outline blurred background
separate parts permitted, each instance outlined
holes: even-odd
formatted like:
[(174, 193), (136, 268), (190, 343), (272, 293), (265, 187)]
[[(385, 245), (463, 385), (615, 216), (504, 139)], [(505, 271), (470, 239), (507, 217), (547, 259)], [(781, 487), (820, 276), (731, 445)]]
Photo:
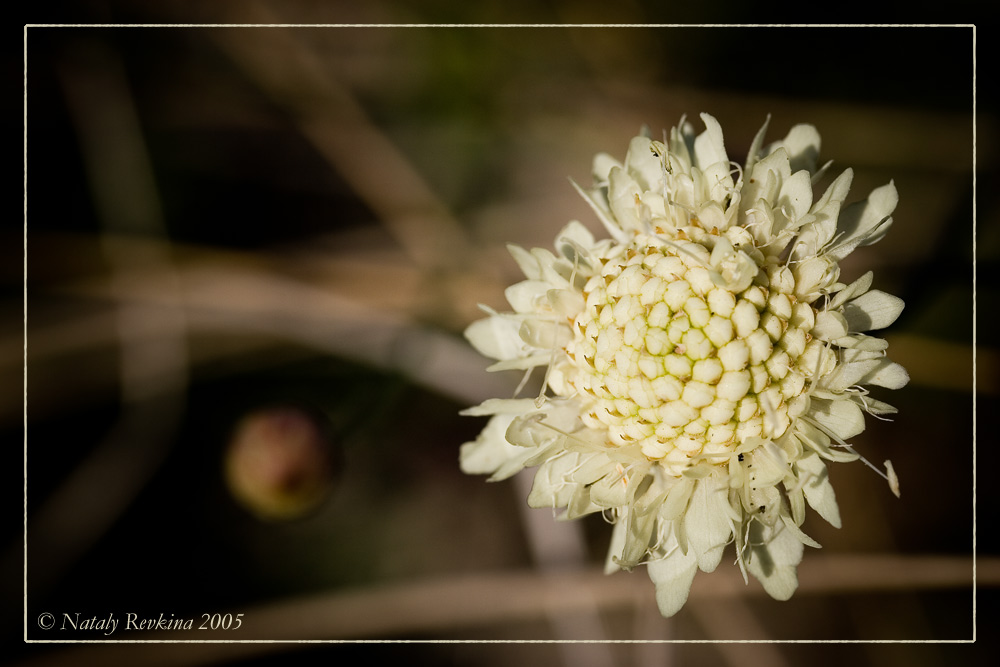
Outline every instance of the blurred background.
[[(26, 28), (26, 228), (4, 230), (4, 247), (26, 250), (22, 261), (4, 264), (1, 426), (9, 450), (25, 449), (27, 605), (20, 606), (25, 558), (22, 528), (9, 529), (4, 546), (5, 629), (25, 626), (28, 640), (103, 639), (103, 634), (39, 629), (40, 613), (188, 618), (243, 613), (238, 630), (114, 634), (111, 639), (316, 640), (421, 640), (404, 657), (414, 664), (499, 665), (530, 658), (551, 665), (840, 665), (936, 665), (976, 647), (933, 644), (716, 644), (717, 640), (963, 641), (996, 623), (997, 537), (978, 531), (978, 569), (973, 573), (974, 449), (973, 352), (978, 364), (978, 415), (996, 413), (998, 387), (996, 329), (981, 327), (974, 349), (973, 261), (977, 259), (979, 308), (997, 296), (998, 208), (992, 199), (973, 200), (973, 142), (980, 192), (996, 178), (996, 108), (972, 110), (973, 47), (970, 28), (252, 27), (88, 27)], [(646, 572), (600, 574), (611, 528), (599, 517), (564, 525), (524, 505), (530, 478), (492, 484), (459, 472), (458, 447), (478, 434), (484, 420), (457, 414), (487, 397), (510, 394), (519, 378), (493, 375), (460, 335), (484, 304), (505, 310), (503, 289), (520, 275), (504, 244), (547, 247), (571, 218), (603, 233), (568, 179), (587, 185), (595, 152), (623, 157), (630, 138), (645, 124), (655, 135), (704, 110), (720, 119), (730, 157), (740, 162), (767, 115), (773, 140), (801, 121), (817, 125), (834, 175), (853, 166), (852, 200), (893, 179), (901, 197), (888, 239), (852, 254), (842, 266), (845, 280), (875, 270), (875, 286), (905, 299), (904, 315), (886, 332), (890, 353), (913, 377), (905, 390), (875, 394), (900, 409), (892, 424), (874, 420), (853, 443), (870, 461), (892, 460), (901, 480), (902, 499), (862, 465), (831, 466), (845, 527), (835, 531), (813, 515), (803, 528), (824, 546), (807, 552), (794, 599), (776, 603), (726, 561), (714, 575), (698, 574), (689, 604), (673, 620), (659, 618)], [(110, 0), (76, 4), (57, 21), (88, 23), (408, 23), (506, 20), (586, 23), (598, 17), (594, 3), (481, 3), (472, 17), (433, 1), (416, 9), (380, 0), (353, 9), (322, 2), (156, 3)], [(18, 664), (271, 665), (351, 655), (361, 647), (287, 643), (127, 646), (21, 645), (7, 656)], [(653, 2), (620, 2), (618, 23), (651, 23)], [(576, 640), (641, 642), (613, 644), (464, 644), (445, 640)], [(978, 493), (979, 517), (998, 509), (992, 493)], [(404, 659), (403, 646), (381, 646), (385, 658)]]

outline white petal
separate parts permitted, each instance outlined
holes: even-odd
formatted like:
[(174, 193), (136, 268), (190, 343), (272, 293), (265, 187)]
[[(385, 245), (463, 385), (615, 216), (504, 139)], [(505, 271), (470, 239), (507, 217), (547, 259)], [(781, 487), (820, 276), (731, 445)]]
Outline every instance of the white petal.
[(863, 432), (865, 427), (863, 413), (857, 405), (849, 400), (835, 400), (815, 399), (811, 402), (810, 413), (815, 420), (832, 434), (845, 441)]
[(860, 332), (884, 328), (890, 325), (896, 320), (903, 309), (904, 303), (902, 299), (879, 290), (871, 290), (846, 303), (843, 308), (844, 315), (852, 332)]
[(769, 487), (777, 485), (789, 475), (789, 468), (786, 453), (780, 446), (772, 441), (767, 441), (764, 445), (757, 448), (751, 454), (751, 459), (754, 467), (752, 477), (754, 486), (761, 487)]
[[(575, 181), (571, 181), (571, 184), (590, 206), (595, 213), (602, 224), (611, 236), (619, 243), (626, 243), (629, 237), (615, 220), (613, 215), (608, 207), (606, 195), (599, 190), (587, 191), (580, 187)], [(611, 168), (621, 170), (618, 165)]]
[(512, 370), (519, 370), (523, 371), (540, 366), (550, 365), (552, 358), (551, 350), (507, 360), (502, 360), (488, 366), (486, 370), (489, 372)]
[(848, 168), (833, 181), (811, 211), (818, 220), (832, 220), (835, 224), (838, 220), (842, 205), (848, 194), (850, 186), (853, 180), (853, 170)]
[(871, 270), (843, 289), (839, 291), (831, 301), (828, 307), (831, 309), (837, 309), (847, 301), (863, 294), (869, 290), (873, 281), (873, 272)]
[[(751, 178), (756, 181), (758, 185), (764, 184), (767, 180), (767, 173), (772, 173), (777, 177), (774, 183), (774, 187), (779, 187), (782, 182), (791, 176), (791, 169), (787, 152), (783, 148), (779, 148), (756, 163), (752, 171)], [(777, 194), (777, 190), (771, 192), (764, 190), (767, 199), (771, 200)]]
[(840, 364), (833, 373), (823, 378), (821, 384), (823, 388), (833, 392), (839, 393), (852, 386), (862, 384), (865, 377), (874, 372), (879, 364), (879, 360), (867, 360)]
[(780, 143), (788, 153), (793, 171), (805, 170), (810, 173), (816, 171), (816, 161), (818, 157), (821, 143), (820, 135), (814, 126), (807, 124), (800, 124), (792, 127), (786, 137)]
[(795, 435), (802, 444), (815, 452), (824, 459), (836, 462), (844, 463), (859, 460), (859, 455), (855, 452), (841, 448), (835, 448), (831, 446), (830, 438), (819, 428), (800, 420), (797, 424)]
[(793, 269), (793, 274), (795, 278), (795, 296), (800, 300), (810, 304), (828, 287), (835, 281), (839, 272), (838, 266), (823, 255), (814, 257), (808, 257), (796, 264)]
[(606, 153), (598, 153), (593, 160), (592, 171), (592, 175), (597, 183), (606, 183), (611, 169), (615, 167), (622, 167), (622, 164), (616, 159)]
[(620, 520), (614, 524), (610, 541), (609, 549), (606, 557), (604, 571), (606, 575), (619, 571), (621, 569), (618, 563), (624, 547), (626, 538), (626, 529), (625, 522)]
[(615, 462), (602, 452), (589, 455), (581, 454), (581, 463), (571, 472), (570, 477), (572, 481), (587, 485), (591, 484), (609, 475), (613, 475), (617, 473), (616, 477), (620, 479), (621, 475)]
[(659, 191), (662, 185), (663, 173), (663, 166), (661, 160), (651, 149), (652, 141), (646, 136), (636, 136), (630, 142), (625, 162), (625, 168), (631, 176), (638, 181), (643, 190)]
[(669, 156), (671, 167), (675, 172), (689, 173), (691, 165), (695, 138), (693, 126), (682, 117), (681, 122), (671, 130), (669, 138)]
[(752, 258), (741, 250), (735, 250), (732, 245), (726, 237), (720, 237), (710, 255), (710, 266), (714, 269), (713, 282), (733, 293), (739, 293), (749, 287), (759, 268)]
[(752, 169), (759, 157), (770, 119), (770, 114), (754, 137), (747, 155), (747, 161), (744, 168), (744, 172), (748, 174), (751, 173)]
[(847, 364), (856, 362), (876, 360), (884, 358), (884, 354), (882, 350), (871, 350), (864, 347), (855, 347), (844, 347), (840, 351), (841, 364)]
[(525, 249), (513, 244), (508, 244), (507, 248), (517, 264), (527, 278), (534, 280), (541, 278), (541, 269), (536, 258)]
[(525, 414), (537, 410), (533, 399), (510, 399), (490, 398), (479, 405), (462, 410), (460, 414), (464, 416), (478, 416), (504, 414), (511, 415)]
[(552, 287), (548, 282), (540, 280), (526, 280), (508, 286), (505, 290), (505, 296), (516, 313), (532, 313), (537, 311), (537, 303)]
[[(716, 206), (726, 202), (733, 188), (733, 183), (730, 171), (732, 166), (727, 162), (720, 161), (705, 168), (703, 172), (703, 177), (708, 189), (708, 197), (711, 202), (716, 202)], [(707, 230), (713, 226), (719, 226), (720, 219), (713, 223), (711, 219), (713, 209), (706, 206), (702, 208), (699, 217)], [(717, 218), (722, 218), (720, 210)]]
[(866, 383), (874, 385), (880, 386), (890, 389), (899, 389), (907, 385), (910, 378), (904, 367), (895, 362), (891, 362), (879, 368), (877, 373), (868, 379)]
[(505, 361), (518, 358), (523, 354), (523, 344), (518, 333), (521, 324), (515, 318), (498, 315), (494, 315), (474, 322), (464, 331), (465, 338), (483, 355), (491, 358)]
[(576, 432), (582, 425), (580, 421), (581, 405), (574, 399), (559, 399), (553, 398), (546, 401), (545, 412), (545, 423), (564, 433), (572, 433), (579, 438), (581, 434)]
[(703, 171), (708, 167), (719, 162), (728, 163), (728, 159), (724, 146), (722, 129), (717, 120), (708, 114), (702, 113), (701, 118), (707, 129), (695, 139), (694, 146), (696, 165)]
[(793, 521), (791, 517), (785, 514), (780, 516), (786, 530), (790, 531), (801, 544), (815, 548), (821, 548), (821, 545), (802, 531), (800, 527)]
[(906, 385), (909, 379), (908, 374), (902, 366), (884, 357), (879, 358), (840, 364), (835, 372), (823, 380), (822, 385), (829, 390), (836, 392), (842, 392), (850, 386), (869, 384), (894, 389), (899, 389)]
[(552, 253), (547, 250), (540, 248), (532, 248), (531, 253), (538, 261), (541, 271), (541, 280), (549, 282), (554, 287), (569, 287), (569, 283), (567, 277), (572, 268), (564, 259), (558, 258)]
[(816, 314), (815, 324), (811, 332), (813, 336), (821, 340), (828, 341), (837, 339), (846, 335), (848, 331), (848, 324), (846, 318), (838, 312), (826, 311), (822, 311)]
[(555, 321), (550, 320), (524, 319), (519, 330), (519, 335), (524, 342), (536, 348), (554, 350), (565, 346), (573, 340), (573, 335), (568, 325)]
[[(514, 419), (514, 415), (497, 415), (491, 419), (475, 441), (463, 444), (460, 449), (460, 466), (462, 471), (468, 474), (481, 474), (494, 473), (506, 464), (521, 461), (525, 458), (528, 452), (522, 448), (516, 447), (508, 443), (504, 435), (510, 423)], [(515, 465), (515, 469), (505, 476), (515, 473), (523, 466)]]
[(558, 434), (542, 423), (546, 416), (544, 413), (535, 412), (530, 414), (516, 416), (510, 423), (505, 433), (505, 439), (512, 444), (520, 447), (533, 448), (549, 443)]
[(622, 169), (613, 168), (609, 176), (608, 203), (620, 227), (627, 232), (634, 231), (642, 231), (642, 225), (639, 218), (636, 200), (641, 194), (641, 189), (634, 179)]
[(859, 333), (855, 333), (843, 337), (834, 341), (837, 346), (859, 352), (882, 352), (888, 348), (888, 342), (880, 338), (864, 335)]
[(633, 510), (628, 512), (624, 518), (627, 523), (625, 543), (619, 565), (626, 569), (630, 569), (639, 564), (647, 554), (652, 536), (658, 520), (656, 511), (638, 512)]
[(567, 504), (567, 509), (565, 513), (557, 517), (560, 520), (571, 520), (597, 512), (603, 511), (604, 508), (591, 501), (590, 489), (586, 486), (582, 484), (573, 485), (573, 492), (572, 496)]
[(805, 520), (805, 500), (802, 488), (792, 483), (795, 480), (790, 480), (785, 483), (786, 498), (788, 502), (791, 515), (791, 520), (797, 525), (801, 525)]
[(829, 187), (817, 203), (810, 211), (814, 221), (804, 228), (793, 251), (793, 259), (799, 259), (816, 255), (835, 235), (838, 217), (843, 200), (846, 196), (854, 173), (849, 168), (839, 176)]
[(696, 556), (699, 568), (706, 572), (711, 572), (719, 565), (725, 545), (732, 539), (733, 525), (729, 515), (728, 485), (720, 483), (713, 479), (703, 479), (698, 482), (684, 516), (685, 532), (688, 538), (689, 550)]
[(810, 506), (815, 510), (829, 523), (835, 527), (840, 528), (841, 522), (838, 506), (833, 488), (829, 481), (828, 471), (820, 456), (814, 453), (803, 457), (796, 461), (795, 466), (805, 496)]
[(751, 524), (750, 547), (751, 552), (747, 567), (751, 574), (760, 580), (766, 592), (774, 598), (780, 600), (787, 600), (792, 596), (798, 585), (796, 567), (802, 561), (803, 545), (792, 531), (786, 529), (783, 523), (778, 523), (774, 528), (755, 522)]
[(551, 289), (546, 294), (546, 299), (553, 312), (571, 319), (573, 319), (585, 308), (585, 302), (581, 293), (570, 289)]
[(551, 508), (564, 507), (570, 503), (576, 488), (582, 485), (570, 482), (567, 479), (570, 472), (579, 460), (579, 455), (574, 452), (564, 452), (543, 463), (536, 470), (531, 490), (527, 499), (528, 505), (533, 508)]
[(899, 498), (900, 494), (899, 480), (892, 463), (891, 460), (885, 460), (884, 464), (886, 468), (887, 480), (891, 490), (896, 497)]
[(878, 241), (884, 236), (892, 222), (891, 214), (898, 203), (898, 194), (893, 182), (872, 191), (867, 200), (849, 205), (842, 210), (838, 224), (838, 230), (841, 234), (836, 246), (827, 253), (838, 260), (843, 259), (859, 245), (868, 245)]
[(660, 613), (665, 617), (673, 616), (680, 610), (688, 599), (690, 588), (697, 570), (697, 560), (692, 553), (684, 554), (676, 545), (676, 540), (671, 540), (667, 546), (672, 547), (664, 558), (649, 562), (647, 567), (649, 576), (655, 586), (656, 592), (656, 600)]
[[(561, 230), (556, 240), (557, 250), (572, 263), (576, 259), (583, 261), (589, 266), (591, 262), (588, 250), (594, 246), (594, 237), (588, 229), (578, 221), (573, 220)], [(578, 257), (582, 250), (586, 255)]]
[(592, 501), (603, 508), (611, 508), (624, 506), (627, 502), (629, 487), (623, 473), (611, 472), (590, 486), (590, 492)]
[[(794, 221), (800, 219), (808, 213), (812, 203), (812, 187), (808, 171), (801, 170), (796, 172), (782, 183), (778, 202), (779, 206), (786, 208), (789, 218)], [(832, 224), (831, 226), (831, 237), (832, 235)]]
[(666, 498), (660, 507), (659, 514), (662, 520), (667, 521), (678, 518), (687, 506), (696, 483), (692, 478), (681, 477), (671, 486)]
[(588, 228), (578, 221), (573, 220), (562, 229), (557, 236), (557, 240), (562, 239), (568, 239), (584, 247), (589, 247), (594, 245), (594, 237)]
[(851, 398), (859, 403), (862, 409), (873, 415), (882, 415), (895, 414), (899, 411), (890, 404), (874, 399), (869, 396), (862, 396), (858, 395)]

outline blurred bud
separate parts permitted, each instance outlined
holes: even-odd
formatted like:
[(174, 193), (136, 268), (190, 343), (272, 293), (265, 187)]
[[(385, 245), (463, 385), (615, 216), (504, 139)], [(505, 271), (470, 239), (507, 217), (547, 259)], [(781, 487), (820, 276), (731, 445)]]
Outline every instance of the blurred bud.
[(225, 457), (225, 476), (230, 492), (247, 509), (261, 519), (280, 520), (297, 518), (315, 508), (329, 493), (333, 483), (334, 467), (333, 445), (322, 416), (298, 407), (273, 407), (252, 411), (238, 423), (232, 434)]

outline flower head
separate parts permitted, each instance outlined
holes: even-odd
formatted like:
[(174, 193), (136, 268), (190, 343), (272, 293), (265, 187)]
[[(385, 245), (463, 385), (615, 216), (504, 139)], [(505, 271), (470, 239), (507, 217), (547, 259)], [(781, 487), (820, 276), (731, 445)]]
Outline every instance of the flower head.
[(839, 262), (857, 247), (880, 241), (890, 226), (898, 195), (892, 183), (874, 190), (865, 201), (843, 206), (853, 174), (847, 169), (814, 202), (813, 185), (825, 172), (815, 164), (821, 138), (812, 126), (798, 125), (781, 141), (763, 146), (765, 127), (757, 134), (743, 169), (728, 160), (719, 123), (703, 113), (706, 130), (698, 136), (684, 120), (664, 144), (641, 135), (632, 139), (624, 164), (602, 153), (594, 160), (595, 189), (582, 192), (611, 237), (597, 241), (579, 222), (571, 222), (556, 238), (556, 252), (509, 247), (526, 278), (505, 291), (514, 312), (491, 314), (467, 328), (466, 336), (479, 351), (497, 361), (489, 370), (545, 368), (543, 388), (538, 398), (491, 399), (464, 413), (492, 416), (478, 439), (461, 447), (462, 470), (504, 479), (527, 467), (538, 466), (528, 501), (532, 507), (564, 508), (564, 519), (601, 511), (615, 523), (606, 570), (647, 565), (661, 613), (672, 616), (685, 602), (696, 570), (714, 571), (731, 541), (741, 570), (758, 578), (771, 596), (787, 600), (797, 587), (796, 569), (806, 545), (819, 546), (801, 530), (807, 504), (838, 528), (841, 519), (825, 463), (864, 460), (846, 441), (864, 430), (864, 412), (879, 416), (896, 410), (869, 396), (864, 384), (899, 389), (909, 380), (904, 368), (885, 357), (886, 341), (863, 333), (890, 325), (903, 309), (901, 299), (872, 288), (871, 272), (847, 284), (840, 282)]

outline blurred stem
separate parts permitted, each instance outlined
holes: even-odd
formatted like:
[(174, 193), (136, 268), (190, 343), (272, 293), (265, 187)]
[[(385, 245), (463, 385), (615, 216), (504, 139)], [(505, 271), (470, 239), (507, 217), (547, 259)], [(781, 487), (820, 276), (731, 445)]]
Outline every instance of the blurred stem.
[[(123, 414), (112, 430), (33, 515), (25, 530), (25, 544), (30, 556), (32, 593), (40, 594), (85, 553), (126, 509), (164, 458), (183, 407), (183, 396), (187, 381), (187, 357), (183, 311), (176, 308), (177, 279), (164, 244), (145, 244), (142, 253), (118, 242), (122, 234), (164, 235), (161, 209), (154, 177), (123, 67), (117, 55), (98, 41), (81, 42), (62, 63), (61, 79), (81, 145), (86, 171), (105, 233), (100, 242), (111, 276), (108, 289), (115, 305), (113, 329), (119, 352), (118, 382)], [(160, 300), (131, 300), (129, 282), (145, 271), (160, 277)], [(30, 458), (25, 444), (26, 468), (45, 464), (44, 448), (34, 447)], [(147, 330), (156, 330), (156, 336), (146, 335)], [(29, 561), (25, 559), (26, 581)]]
[[(524, 500), (531, 490), (533, 475), (525, 471), (513, 478), (519, 499), (520, 517), (525, 530), (527, 544), (542, 578), (555, 576), (562, 572), (580, 572), (586, 567), (587, 556), (582, 524), (578, 521), (556, 521), (552, 515), (530, 508)], [(601, 641), (606, 639), (606, 632), (601, 620), (597, 599), (585, 593), (577, 597), (577, 602), (571, 610), (565, 609), (558, 599), (548, 599), (542, 604), (556, 639), (582, 639)], [(604, 646), (561, 644), (559, 649), (566, 667), (610, 667), (615, 664), (614, 655)]]
[[(163, 271), (152, 268), (126, 272), (120, 280), (79, 281), (52, 290), (62, 294), (147, 305), (150, 309), (177, 309), (183, 313), (195, 361), (198, 355), (232, 354), (230, 347), (204, 349), (198, 338), (226, 333), (243, 339), (242, 351), (249, 356), (269, 337), (403, 374), (419, 384), (464, 403), (477, 403), (488, 397), (512, 393), (517, 378), (483, 373), (484, 359), (459, 337), (417, 323), (408, 297), (418, 286), (420, 270), (373, 257), (359, 266), (356, 252), (352, 258), (325, 258), (325, 273), (300, 279), (293, 276), (293, 267), (310, 263), (314, 258), (300, 254), (290, 258), (245, 255), (186, 249), (175, 266)], [(58, 326), (31, 332), (31, 358), (37, 365), (70, 353), (84, 353), (106, 343), (114, 331), (106, 315), (96, 314), (59, 322)], [(163, 334), (154, 322), (135, 321), (131, 334), (154, 342)], [(0, 346), (0, 364), (13, 364), (16, 347), (12, 342)], [(158, 242), (118, 239), (122, 246), (141, 256), (144, 246)], [(470, 278), (461, 289), (470, 305), (482, 283)], [(336, 274), (351, 272), (351, 281), (337, 280)], [(382, 276), (385, 263), (392, 272)], [(95, 378), (79, 378), (80, 382), (93, 382)], [(169, 288), (175, 280), (181, 289)]]
[[(652, 588), (644, 572), (606, 576), (600, 570), (584, 570), (484, 573), (410, 582), (281, 601), (244, 611), (246, 629), (230, 634), (232, 640), (311, 642), (438, 636), (515, 621), (539, 620), (542, 614), (571, 614), (583, 603), (596, 603), (603, 612), (645, 605), (655, 610)], [(800, 565), (797, 596), (916, 592), (946, 589), (972, 589), (972, 557), (872, 555), (858, 556), (814, 554)], [(273, 643), (258, 643), (218, 645), (201, 643), (183, 646), (157, 645), (135, 650), (134, 660), (148, 667), (172, 665), (208, 665), (220, 660), (259, 655), (281, 649)], [(732, 603), (746, 596), (765, 596), (760, 585), (745, 585), (739, 572), (733, 568), (696, 578), (688, 605), (708, 601)], [(56, 661), (21, 663), (27, 665), (43, 664), (104, 665), (113, 663), (116, 646), (90, 646), (61, 653)], [(976, 586), (995, 588), (1000, 586), (1000, 558), (978, 559)], [(741, 635), (748, 627), (721, 625), (716, 618), (710, 622), (719, 630), (709, 639), (756, 640)], [(650, 641), (670, 640), (665, 619), (649, 636), (635, 639)], [(203, 638), (197, 631), (171, 633), (171, 642)], [(163, 639), (158, 636), (136, 635), (129, 640)], [(732, 620), (739, 623), (745, 615), (739, 612)]]
[[(290, 28), (270, 27), (262, 30), (216, 30), (211, 33), (217, 43), (258, 85), (264, 93), (289, 112), (302, 133), (350, 185), (354, 191), (374, 212), (406, 251), (412, 262), (426, 270), (438, 270), (457, 266), (472, 260), (464, 231), (414, 167), (372, 121), (354, 96)], [(274, 23), (268, 6), (257, 2), (242, 4), (240, 9), (259, 17), (262, 23)]]

